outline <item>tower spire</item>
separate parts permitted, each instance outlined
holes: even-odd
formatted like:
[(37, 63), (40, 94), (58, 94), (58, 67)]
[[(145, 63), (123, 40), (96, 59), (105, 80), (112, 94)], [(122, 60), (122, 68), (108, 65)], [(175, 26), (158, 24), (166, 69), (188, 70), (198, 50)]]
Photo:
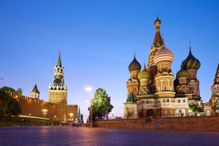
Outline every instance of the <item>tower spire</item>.
[(161, 22), (158, 17), (157, 17), (154, 23), (156, 30), (156, 32), (153, 44), (155, 47), (159, 47), (163, 45), (163, 40), (160, 33), (160, 28)]
[(215, 84), (219, 84), (219, 63), (218, 65), (215, 76), (214, 83)]
[(189, 42), (189, 52), (191, 55), (191, 39)]
[(60, 51), (59, 49), (59, 53), (57, 65), (61, 67), (62, 67), (61, 58)]

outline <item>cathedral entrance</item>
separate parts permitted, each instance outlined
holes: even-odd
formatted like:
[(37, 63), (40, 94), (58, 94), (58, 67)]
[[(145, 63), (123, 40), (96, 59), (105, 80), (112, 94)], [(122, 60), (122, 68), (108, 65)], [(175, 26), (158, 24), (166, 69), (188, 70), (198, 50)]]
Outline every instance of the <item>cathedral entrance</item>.
[(150, 118), (154, 117), (154, 111), (152, 109), (148, 109), (150, 110), (147, 110), (146, 114), (146, 118)]

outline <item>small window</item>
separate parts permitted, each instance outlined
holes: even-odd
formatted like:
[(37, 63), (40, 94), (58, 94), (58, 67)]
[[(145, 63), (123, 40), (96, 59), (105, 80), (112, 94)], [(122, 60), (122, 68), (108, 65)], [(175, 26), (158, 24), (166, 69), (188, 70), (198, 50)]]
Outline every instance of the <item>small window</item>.
[(180, 100), (177, 101), (180, 103)]

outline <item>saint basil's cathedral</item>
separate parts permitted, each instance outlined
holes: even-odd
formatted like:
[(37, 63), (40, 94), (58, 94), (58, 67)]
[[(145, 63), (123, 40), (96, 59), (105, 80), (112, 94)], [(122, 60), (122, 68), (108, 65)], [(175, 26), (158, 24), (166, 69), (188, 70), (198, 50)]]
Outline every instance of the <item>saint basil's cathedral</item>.
[[(212, 94), (214, 94), (209, 102), (205, 104), (201, 101), (199, 86), (199, 81), (197, 77), (197, 73), (201, 65), (200, 61), (192, 54), (191, 46), (189, 49), (188, 55), (185, 60), (181, 64), (181, 69), (177, 72), (175, 80), (174, 78), (174, 74), (171, 69), (171, 65), (174, 60), (174, 54), (168, 49), (163, 40), (161, 36), (160, 31), (161, 21), (157, 18), (154, 23), (156, 31), (153, 43), (149, 53), (148, 65), (146, 65), (142, 68), (140, 64), (137, 60), (135, 56), (129, 65), (130, 77), (127, 82), (127, 99), (124, 105), (124, 118), (129, 119), (133, 118), (152, 117), (175, 117), (194, 116), (198, 113), (199, 114), (204, 114), (206, 111), (208, 115), (212, 114), (212, 108), (208, 108), (219, 102), (218, 96), (219, 94), (219, 66), (215, 78), (215, 82), (212, 88)], [(194, 113), (194, 108), (196, 110)]]

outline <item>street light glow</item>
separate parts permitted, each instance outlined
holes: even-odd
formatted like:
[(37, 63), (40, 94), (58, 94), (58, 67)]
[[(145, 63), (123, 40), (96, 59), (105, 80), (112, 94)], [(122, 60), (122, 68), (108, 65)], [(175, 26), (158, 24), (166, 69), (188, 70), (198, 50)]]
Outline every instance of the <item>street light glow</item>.
[(86, 92), (91, 92), (92, 91), (92, 87), (88, 86), (86, 86), (85, 89)]

